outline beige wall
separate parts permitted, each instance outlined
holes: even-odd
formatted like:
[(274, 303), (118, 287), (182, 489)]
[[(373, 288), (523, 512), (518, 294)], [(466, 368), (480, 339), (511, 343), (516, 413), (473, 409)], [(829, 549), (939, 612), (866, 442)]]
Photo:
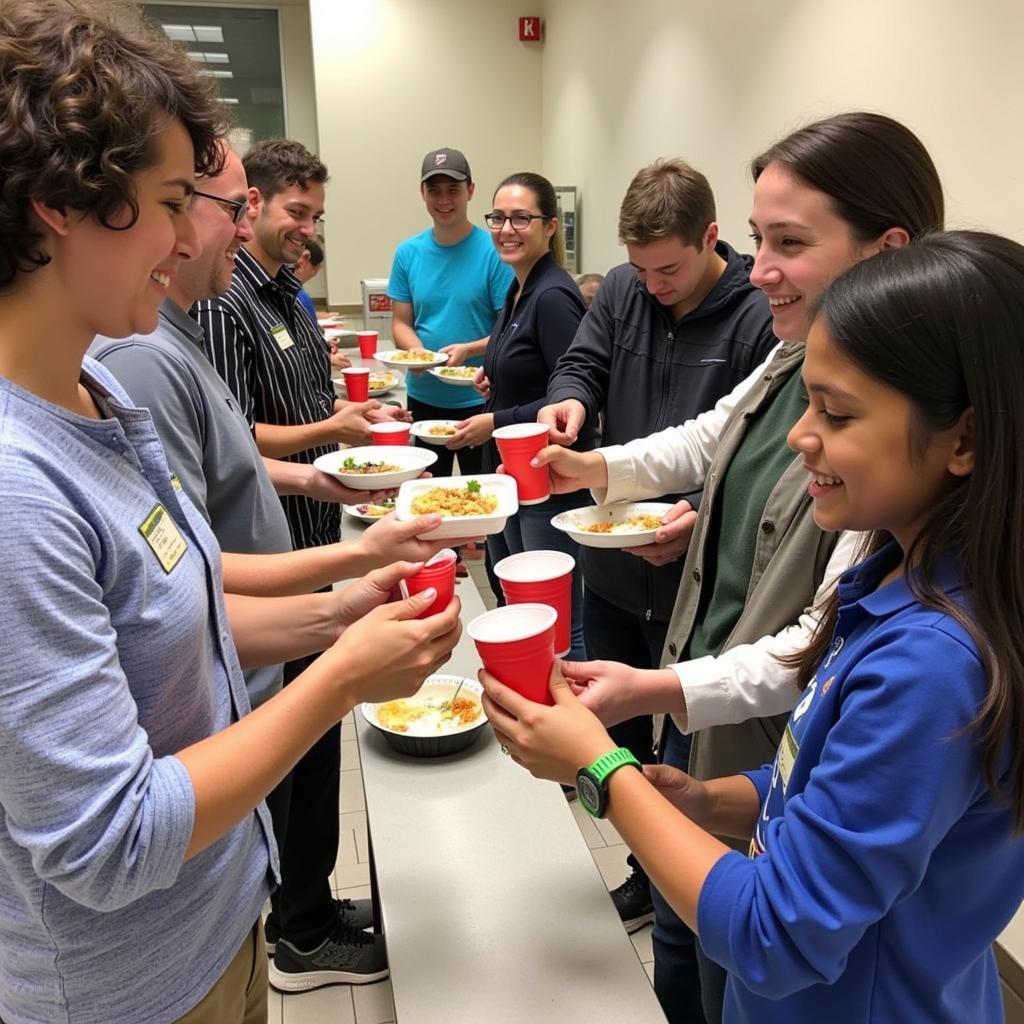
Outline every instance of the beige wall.
[[(315, 279), (312, 290), (336, 305), (359, 302), (359, 278), (386, 276), (396, 242), (428, 224), (417, 191), (417, 169), (424, 151), (450, 144), (466, 150), (479, 184), (471, 215), (479, 224), (496, 181), (514, 169), (538, 169), (558, 183), (581, 187), (582, 270), (604, 270), (624, 258), (615, 236), (618, 205), (635, 169), (660, 155), (682, 155), (708, 174), (716, 193), (724, 237), (745, 249), (750, 197), (746, 161), (771, 140), (811, 118), (855, 107), (878, 110), (903, 120), (920, 134), (936, 160), (946, 188), (950, 226), (985, 226), (1024, 240), (1024, 132), (1017, 128), (1023, 85), (1024, 5), (1017, 0), (861, 0), (776, 0), (771, 5), (740, 0), (535, 0), (532, 6), (503, 0), (277, 0), (281, 17), (288, 133), (321, 154), (332, 171), (327, 220), (328, 276)], [(547, 38), (541, 46), (516, 41), (516, 18), (523, 13), (543, 14)], [(254, 7), (252, 0), (221, 0)]]
[(616, 0), (547, 0), (544, 62), (542, 145), (544, 173), (582, 189), (582, 270), (603, 270), (624, 258), (616, 239), (617, 208), (634, 170), (657, 156), (681, 155), (707, 174), (715, 190), (724, 237), (745, 249), (750, 190), (745, 163), (765, 145), (808, 119), (848, 109), (874, 109), (903, 120), (920, 135), (934, 157), (946, 188), (949, 226), (989, 227), (1024, 241), (1024, 132), (1019, 129), (1021, 99), (1024, 95), (1024, 6), (1016, 0), (860, 0), (778, 0), (768, 4), (743, 0), (644, 0), (628, 5)]
[(497, 181), (515, 170), (540, 169), (541, 47), (517, 42), (517, 16), (526, 12), (522, 3), (501, 0), (310, 0), (321, 155), (332, 171), (327, 202), (328, 297), (332, 305), (359, 301), (359, 279), (387, 276), (394, 249), (401, 240), (429, 225), (418, 191), (420, 161), (427, 151), (443, 146), (456, 146), (467, 154), (478, 186), (470, 208), (471, 219), (481, 224)]

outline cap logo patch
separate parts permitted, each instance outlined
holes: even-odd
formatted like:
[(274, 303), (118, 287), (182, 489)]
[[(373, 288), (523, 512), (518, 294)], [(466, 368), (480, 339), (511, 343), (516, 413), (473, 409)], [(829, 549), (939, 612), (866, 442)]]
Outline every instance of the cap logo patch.
[(441, 166), (446, 163), (447, 155), (446, 153), (439, 153), (435, 155), (435, 166)]

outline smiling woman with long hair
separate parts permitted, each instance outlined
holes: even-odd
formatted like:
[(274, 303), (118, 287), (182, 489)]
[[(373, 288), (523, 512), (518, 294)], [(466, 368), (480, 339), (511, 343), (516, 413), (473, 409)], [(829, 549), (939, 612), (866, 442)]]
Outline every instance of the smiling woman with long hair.
[[(548, 381), (558, 359), (569, 347), (586, 310), (579, 288), (564, 267), (564, 249), (554, 187), (546, 178), (530, 171), (506, 176), (494, 193), (491, 212), (485, 218), (499, 257), (516, 275), (490, 336), (481, 373), (487, 395), (485, 411), (460, 423), (458, 432), (448, 443), (449, 448), (486, 444), (483, 467), (492, 472), (500, 460), (491, 437), (494, 429), (533, 421), (546, 400)], [(530, 550), (555, 549), (578, 558), (578, 546), (565, 533), (550, 526), (554, 514), (589, 502), (588, 495), (571, 494), (553, 497), (536, 505), (523, 504), (501, 534), (488, 538), (488, 554), (493, 565), (508, 555)], [(585, 657), (582, 620), (583, 589), (581, 568), (576, 564), (572, 584), (571, 658)], [(593, 427), (584, 427), (572, 448), (584, 452), (594, 447), (597, 435)]]
[[(603, 501), (634, 500), (704, 488), (697, 516), (679, 516), (664, 532), (689, 546), (659, 670), (639, 670), (609, 661), (566, 667), (566, 675), (583, 690), (583, 699), (611, 724), (642, 712), (672, 712), (661, 742), (662, 761), (682, 767), (683, 731), (693, 733), (688, 767), (701, 780), (756, 768), (773, 757), (797, 696), (792, 668), (776, 657), (801, 648), (813, 631), (822, 601), (859, 551), (856, 532), (827, 533), (816, 526), (801, 463), (785, 445), (786, 433), (807, 406), (799, 374), (813, 305), (833, 279), (858, 262), (905, 245), (943, 224), (944, 202), (940, 179), (926, 147), (908, 127), (884, 115), (851, 111), (814, 122), (780, 139), (751, 163), (754, 191), (750, 225), (756, 254), (749, 280), (768, 296), (780, 348), (713, 409), (686, 423), (628, 443), (580, 455), (554, 447), (544, 450), (556, 488), (603, 488)], [(654, 893), (655, 989), (671, 994), (676, 968), (689, 958), (688, 934), (667, 904)], [(700, 958), (702, 999), (709, 1024), (719, 1021), (724, 975), (707, 958)]]

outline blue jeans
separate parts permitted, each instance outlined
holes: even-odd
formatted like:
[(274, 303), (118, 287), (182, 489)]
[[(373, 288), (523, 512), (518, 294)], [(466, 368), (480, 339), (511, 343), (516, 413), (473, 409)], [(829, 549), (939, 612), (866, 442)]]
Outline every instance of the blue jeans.
[(561, 512), (592, 504), (588, 492), (582, 491), (564, 495), (553, 495), (545, 502), (535, 505), (520, 506), (518, 513), (510, 518), (501, 534), (492, 535), (487, 538), (487, 545), (492, 565), (509, 555), (529, 550), (554, 550), (570, 554), (577, 562), (572, 579), (571, 648), (566, 660), (585, 661), (587, 656), (583, 633), (583, 587), (578, 545), (567, 534), (550, 525), (551, 518)]

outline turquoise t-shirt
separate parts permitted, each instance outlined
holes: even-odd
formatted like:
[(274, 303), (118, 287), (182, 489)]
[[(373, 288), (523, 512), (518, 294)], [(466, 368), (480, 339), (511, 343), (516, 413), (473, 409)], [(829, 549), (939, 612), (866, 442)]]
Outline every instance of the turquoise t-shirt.
[[(388, 294), (394, 300), (411, 304), (413, 308), (413, 327), (427, 349), (436, 350), (450, 344), (470, 342), (489, 335), (514, 278), (512, 271), (501, 261), (487, 231), (475, 226), (467, 237), (456, 245), (442, 246), (434, 240), (433, 229), (429, 229), (401, 243), (396, 252), (389, 279)], [(427, 374), (408, 373), (406, 380), (408, 394), (422, 402), (446, 408), (463, 408), (480, 404), (482, 398), (475, 389), (447, 384)], [(481, 365), (483, 359), (475, 359), (470, 365)]]

